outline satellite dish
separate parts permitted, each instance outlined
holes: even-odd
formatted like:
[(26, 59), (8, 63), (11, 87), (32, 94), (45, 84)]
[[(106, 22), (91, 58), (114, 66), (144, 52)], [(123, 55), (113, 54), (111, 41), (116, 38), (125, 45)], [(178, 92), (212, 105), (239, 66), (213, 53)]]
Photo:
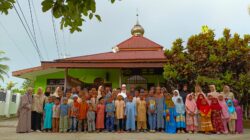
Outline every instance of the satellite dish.
[(117, 53), (119, 50), (120, 49), (116, 46), (112, 48), (112, 52), (115, 53)]

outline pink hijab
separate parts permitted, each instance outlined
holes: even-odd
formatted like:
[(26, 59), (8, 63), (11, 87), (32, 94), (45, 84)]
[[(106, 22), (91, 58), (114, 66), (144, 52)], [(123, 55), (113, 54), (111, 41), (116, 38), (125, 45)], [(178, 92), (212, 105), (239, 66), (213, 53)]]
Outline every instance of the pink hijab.
[(222, 118), (227, 119), (231, 116), (229, 116), (228, 107), (225, 100), (224, 96), (221, 94), (220, 95), (219, 93), (218, 98), (221, 96), (223, 97), (223, 100), (221, 101), (218, 99), (218, 101), (220, 105), (222, 108)]
[[(186, 105), (187, 111), (188, 112), (196, 113), (195, 112), (197, 111), (197, 107), (194, 97), (193, 98), (192, 94), (188, 94), (186, 98), (185, 107)], [(190, 102), (189, 97), (192, 96), (192, 100)]]

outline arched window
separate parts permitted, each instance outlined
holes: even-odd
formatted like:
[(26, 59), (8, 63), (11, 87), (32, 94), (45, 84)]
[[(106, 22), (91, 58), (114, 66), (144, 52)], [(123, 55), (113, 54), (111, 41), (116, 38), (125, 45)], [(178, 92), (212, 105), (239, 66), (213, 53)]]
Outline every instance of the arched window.
[(147, 82), (147, 80), (143, 77), (139, 75), (134, 75), (130, 77), (127, 79), (127, 84), (146, 84)]

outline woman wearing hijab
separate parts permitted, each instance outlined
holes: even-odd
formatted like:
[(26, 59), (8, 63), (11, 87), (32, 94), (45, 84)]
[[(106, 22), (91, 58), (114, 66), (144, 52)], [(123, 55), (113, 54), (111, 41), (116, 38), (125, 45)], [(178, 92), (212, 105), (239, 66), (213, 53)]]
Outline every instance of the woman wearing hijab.
[(165, 124), (165, 131), (166, 133), (170, 133), (172, 134), (176, 133), (176, 123), (175, 118), (177, 115), (175, 107), (175, 105), (170, 94), (168, 93), (167, 92), (166, 97), (164, 108)]
[(211, 109), (207, 101), (207, 100), (203, 94), (199, 94), (196, 104), (197, 104), (197, 107), (199, 111), (200, 117), (200, 131), (204, 132), (205, 134), (209, 134), (212, 130), (213, 132), (213, 127), (211, 121)]
[(211, 116), (212, 124), (215, 132), (216, 130), (217, 134), (220, 134), (224, 132), (224, 127), (222, 117), (223, 113), (222, 112), (222, 108), (219, 103), (217, 98), (212, 98), (211, 101)]
[(234, 99), (233, 101), (235, 109), (237, 115), (236, 126), (236, 132), (239, 134), (243, 133), (243, 111), (241, 107), (238, 102), (238, 100)]
[(198, 112), (197, 106), (195, 100), (192, 95), (193, 94), (188, 94), (186, 100), (185, 104), (186, 110), (186, 130), (190, 133), (194, 132), (195, 134), (198, 130), (198, 124), (197, 120)]
[(193, 94), (192, 92), (191, 95), (192, 93), (195, 99), (196, 102), (197, 100), (199, 95), (202, 94), (205, 96), (203, 97), (207, 97), (205, 95), (202, 90), (200, 85), (196, 84), (195, 86), (195, 90)]
[(186, 127), (185, 116), (185, 106), (183, 102), (181, 95), (180, 97), (177, 97), (176, 102), (174, 102), (176, 110), (177, 115), (176, 117), (176, 121), (177, 131), (178, 129), (177, 133), (185, 133), (185, 131), (184, 131)]
[(232, 100), (230, 99), (228, 99), (227, 102), (229, 114), (230, 118), (229, 116), (229, 123), (228, 124), (230, 133), (233, 134), (235, 134), (235, 123), (237, 119), (237, 116), (235, 108)]
[(222, 119), (224, 127), (224, 134), (227, 134), (228, 132), (228, 125), (227, 125), (229, 120), (229, 116), (228, 107), (225, 100), (224, 96), (221, 94), (218, 95), (218, 100), (220, 105), (222, 108)]

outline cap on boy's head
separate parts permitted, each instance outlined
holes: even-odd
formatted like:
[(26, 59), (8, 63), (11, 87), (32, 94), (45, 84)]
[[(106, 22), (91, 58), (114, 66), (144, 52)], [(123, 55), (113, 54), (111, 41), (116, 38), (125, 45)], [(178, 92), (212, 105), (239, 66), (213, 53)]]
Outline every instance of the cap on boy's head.
[(140, 89), (140, 93), (144, 93), (144, 89)]
[(122, 84), (122, 87), (126, 87), (126, 85), (124, 84)]
[(68, 99), (67, 98), (67, 97), (63, 97), (63, 101)]
[(78, 96), (79, 95), (75, 94), (74, 93), (73, 98), (78, 98)]

